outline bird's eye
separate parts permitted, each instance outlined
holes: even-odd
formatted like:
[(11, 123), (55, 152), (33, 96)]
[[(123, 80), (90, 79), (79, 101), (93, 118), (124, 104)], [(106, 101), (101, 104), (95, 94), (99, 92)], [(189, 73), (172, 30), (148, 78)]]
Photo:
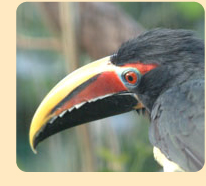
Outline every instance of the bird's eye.
[(138, 79), (138, 77), (137, 73), (136, 73), (133, 71), (127, 71), (124, 75), (125, 80), (129, 83), (133, 85), (137, 83)]

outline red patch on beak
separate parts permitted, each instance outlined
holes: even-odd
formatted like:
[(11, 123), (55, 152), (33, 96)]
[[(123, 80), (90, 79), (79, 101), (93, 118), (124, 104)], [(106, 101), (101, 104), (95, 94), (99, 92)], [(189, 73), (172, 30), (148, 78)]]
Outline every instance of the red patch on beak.
[(55, 115), (58, 115), (65, 110), (69, 109), (78, 104), (85, 102), (87, 102), (94, 99), (98, 99), (98, 97), (107, 96), (105, 95), (113, 94), (126, 91), (127, 89), (123, 83), (121, 81), (116, 73), (112, 71), (107, 71), (109, 72), (104, 72), (99, 75), (97, 79), (82, 90), (75, 95), (72, 99), (68, 100), (63, 106), (59, 108), (55, 111)]

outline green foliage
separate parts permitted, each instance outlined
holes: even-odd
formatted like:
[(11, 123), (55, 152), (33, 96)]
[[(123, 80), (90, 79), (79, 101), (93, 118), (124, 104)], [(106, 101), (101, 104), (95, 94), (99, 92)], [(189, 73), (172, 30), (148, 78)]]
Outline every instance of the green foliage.
[(189, 2), (185, 3), (183, 2), (179, 2), (174, 4), (177, 9), (185, 18), (186, 19), (191, 20), (189, 21), (194, 21), (200, 19), (202, 19), (204, 15), (204, 9), (201, 4), (200, 4), (196, 2)]
[[(103, 164), (101, 167), (100, 171), (118, 171), (135, 172), (139, 172), (150, 171), (148, 172), (160, 171), (161, 169), (160, 165), (154, 160), (153, 153), (153, 148), (150, 143), (148, 139), (148, 130), (149, 124), (148, 126), (149, 121), (142, 116), (141, 115), (137, 117), (138, 119), (135, 125), (131, 125), (131, 127), (129, 130), (122, 133), (120, 134), (118, 131), (118, 139), (120, 146), (120, 151), (119, 153), (115, 153), (113, 149), (104, 147), (99, 148), (98, 153), (97, 153), (99, 161)], [(137, 118), (132, 118), (135, 119)]]
[(129, 157), (128, 158), (128, 154), (124, 153), (125, 154), (118, 154), (118, 155), (111, 152), (111, 150), (103, 147), (99, 150), (98, 155), (99, 159), (104, 162), (105, 166), (101, 169), (98, 171), (111, 171), (109, 172), (116, 171), (125, 171), (120, 169), (119, 170), (115, 170), (110, 168), (108, 165), (109, 164), (115, 164), (116, 167), (120, 167), (124, 166), (127, 162)]
[(99, 157), (103, 159), (101, 160), (109, 161), (117, 163), (121, 163), (121, 164), (126, 162), (128, 160), (128, 156), (125, 154), (116, 155), (109, 150), (111, 149), (102, 148), (99, 152)]
[(154, 2), (148, 2), (142, 3), (144, 2), (140, 3), (119, 3), (120, 6), (124, 9), (135, 19), (139, 22), (147, 29), (151, 29), (157, 27), (163, 27), (176, 29), (177, 28), (190, 29), (195, 30), (199, 33), (201, 33), (201, 36), (204, 36), (204, 11), (203, 7), (199, 4), (195, 2), (162, 2), (158, 3)]
[(25, 2), (21, 4), (20, 4), (17, 10), (17, 33), (18, 33), (25, 36), (40, 37), (47, 37), (51, 36), (51, 34), (46, 26), (43, 22), (38, 5), (38, 3), (33, 3)]

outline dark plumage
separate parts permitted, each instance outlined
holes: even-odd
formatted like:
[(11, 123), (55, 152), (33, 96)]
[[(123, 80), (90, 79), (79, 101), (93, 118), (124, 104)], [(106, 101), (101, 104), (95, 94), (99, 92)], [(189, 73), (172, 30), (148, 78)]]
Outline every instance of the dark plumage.
[(158, 67), (150, 71), (142, 76), (140, 83), (137, 87), (131, 89), (130, 91), (135, 92), (150, 114), (151, 120), (150, 135), (150, 140), (153, 145), (157, 147), (165, 154), (167, 158), (175, 162), (180, 165), (180, 167), (187, 171), (196, 171), (202, 168), (204, 161), (204, 43), (195, 37), (193, 32), (184, 30), (155, 29), (147, 32), (134, 39), (123, 44), (115, 55), (111, 59), (112, 63), (119, 66), (123, 65), (126, 63), (133, 63), (137, 62), (148, 64), (158, 64)]
[[(187, 63), (191, 61), (192, 63), (196, 63), (203, 62), (204, 58), (204, 44), (201, 40), (194, 37), (194, 33), (192, 31), (184, 30), (157, 29), (153, 29), (155, 30), (148, 31), (142, 34), (136, 38), (128, 41), (122, 44), (117, 53), (111, 57), (112, 63), (119, 66), (123, 65), (129, 62), (135, 62), (139, 61), (143, 63), (156, 63), (162, 65), (162, 64), (175, 63), (180, 60)], [(201, 55), (202, 59), (198, 59)]]
[(187, 81), (180, 85), (175, 86), (169, 89), (159, 96), (154, 105), (151, 112), (151, 123), (149, 135), (150, 140), (153, 145), (157, 147), (165, 154), (167, 158), (173, 161), (186, 171), (198, 171), (203, 167), (205, 154), (204, 149), (204, 141), (205, 136), (204, 129), (204, 110), (204, 79), (196, 79), (194, 80)]

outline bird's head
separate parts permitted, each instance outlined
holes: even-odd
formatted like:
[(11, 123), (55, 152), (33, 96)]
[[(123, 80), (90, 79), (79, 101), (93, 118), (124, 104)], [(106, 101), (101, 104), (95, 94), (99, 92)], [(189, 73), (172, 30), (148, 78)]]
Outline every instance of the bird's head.
[[(121, 46), (117, 53), (89, 64), (75, 71), (67, 76), (54, 87), (44, 99), (37, 110), (32, 121), (30, 131), (30, 142), (31, 146), (34, 151), (38, 143), (51, 135), (63, 130), (69, 128), (91, 121), (126, 112), (143, 108), (144, 107), (150, 111), (157, 97), (170, 86), (178, 82), (179, 83), (192, 76), (191, 69), (199, 64), (196, 57), (203, 53), (203, 44), (196, 39), (191, 32), (180, 30), (157, 29), (145, 33), (136, 38), (125, 43)], [(205, 58), (202, 55), (202, 60)]]

